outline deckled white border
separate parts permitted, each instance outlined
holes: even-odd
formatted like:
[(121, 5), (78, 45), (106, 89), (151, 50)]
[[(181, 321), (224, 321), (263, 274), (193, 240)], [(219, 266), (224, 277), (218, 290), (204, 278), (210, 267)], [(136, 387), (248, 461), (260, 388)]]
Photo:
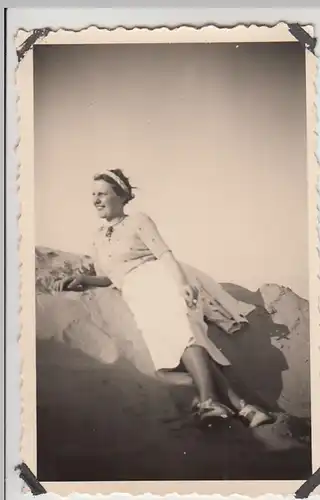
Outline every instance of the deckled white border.
[[(252, 41), (252, 34), (256, 29), (260, 30), (260, 32), (268, 30), (269, 34), (273, 28), (258, 28), (252, 26), (249, 28), (244, 28), (238, 27), (232, 30), (233, 34), (237, 30), (237, 37), (233, 38), (229, 41), (234, 43), (235, 41), (239, 41), (238, 34), (240, 29), (245, 29), (247, 35), (250, 30), (250, 37), (244, 41)], [(161, 40), (157, 39), (154, 43), (167, 43), (166, 37), (173, 33), (165, 28), (161, 30), (152, 31), (144, 30), (149, 35), (150, 34), (157, 33), (157, 35), (160, 35)], [(101, 34), (103, 34), (103, 31), (98, 31), (92, 28), (88, 29), (81, 33), (83, 33), (86, 31), (91, 36), (89, 43), (102, 43), (99, 41), (94, 41), (96, 40), (101, 39)], [(220, 41), (218, 42), (224, 41), (229, 42), (225, 38), (224, 40), (220, 40), (215, 39), (215, 40), (209, 39), (212, 35), (216, 36), (216, 33), (213, 32), (212, 28), (205, 28), (206, 32), (206, 36), (209, 37), (201, 40), (201, 42), (206, 41)], [(62, 33), (61, 33), (60, 29), (57, 33), (52, 33), (52, 40), (47, 41), (51, 38), (51, 34), (44, 42), (39, 43), (62, 43), (62, 42), (57, 41)], [(195, 42), (194, 36), (198, 36), (195, 34), (204, 30), (193, 30), (192, 28), (188, 28), (190, 37), (186, 43), (191, 42), (189, 41)], [(80, 35), (76, 33), (71, 32), (67, 33), (63, 33), (63, 35), (67, 35), (69, 41), (63, 43), (77, 43), (71, 40), (74, 39), (74, 35)], [(142, 30), (133, 30), (129, 32), (132, 36), (132, 43), (136, 43), (137, 39), (136, 36), (140, 34), (138, 32)], [(276, 30), (272, 32), (273, 38), (271, 35), (272, 41), (279, 41), (284, 39), (279, 37)], [(112, 32), (108, 32), (116, 35), (116, 38), (120, 33), (121, 37), (124, 34), (119, 31), (127, 32), (124, 30), (117, 30)], [(209, 490), (216, 490), (217, 482), (214, 482)], [(308, 53), (307, 56), (309, 63), (313, 64), (309, 56), (314, 57)], [(310, 112), (314, 112), (314, 104), (313, 102), (310, 108)], [(288, 493), (293, 491), (292, 488), (293, 484), (294, 483), (290, 482), (290, 489)], [(183, 29), (180, 28), (177, 32), (179, 35), (182, 33)], [(223, 35), (226, 35), (229, 30), (223, 30)], [(313, 83), (310, 87), (309, 91), (313, 92)], [(199, 482), (197, 482), (197, 492), (199, 492)], [(174, 487), (174, 483), (171, 483), (174, 491), (178, 491)], [(292, 36), (289, 34), (288, 40), (292, 40)], [(232, 482), (234, 488), (238, 482)], [(47, 488), (52, 490), (52, 488), (49, 488), (49, 484), (48, 486), (45, 485)], [(98, 33), (99, 35), (98, 37), (94, 36)], [(116, 43), (121, 43), (118, 39)], [(237, 485), (237, 491), (239, 491), (238, 484)], [(115, 43), (115, 40), (113, 39), (112, 43)], [(147, 492), (149, 490), (152, 488), (147, 488)], [(312, 229), (315, 225), (313, 222)], [(181, 39), (177, 40), (181, 43)], [(114, 491), (115, 489), (113, 486), (112, 490)], [(313, 197), (312, 192), (312, 188), (311, 190), (311, 194)], [(276, 490), (280, 493), (279, 489)], [(140, 39), (138, 43), (141, 43)], [(268, 486), (271, 486), (270, 482)], [(280, 487), (280, 484), (276, 485)], [(127, 44), (127, 39), (125, 41)], [(317, 308), (315, 309), (319, 312)], [(312, 185), (312, 182), (309, 184)], [(31, 273), (28, 274), (31, 276)], [(76, 489), (79, 491), (79, 488)], [(119, 491), (119, 488), (116, 489)], [(277, 28), (280, 26), (279, 24)], [(241, 38), (241, 42), (243, 41)], [(98, 491), (102, 491), (101, 489)], [(217, 31), (216, 29), (213, 30)], [(254, 483), (257, 484), (257, 482)], [(227, 491), (224, 492), (227, 493)], [(279, 33), (280, 35), (280, 30)], [(315, 145), (315, 140), (314, 143)], [(298, 486), (299, 482), (297, 485)], [(190, 493), (190, 488), (189, 491)]]

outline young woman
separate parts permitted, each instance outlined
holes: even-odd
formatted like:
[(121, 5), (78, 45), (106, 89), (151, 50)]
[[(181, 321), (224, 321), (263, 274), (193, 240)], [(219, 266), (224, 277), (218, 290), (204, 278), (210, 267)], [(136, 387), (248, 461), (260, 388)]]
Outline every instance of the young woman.
[[(266, 423), (272, 419), (266, 411), (246, 403), (232, 388), (218, 366), (230, 365), (228, 361), (207, 337), (207, 325), (204, 320), (203, 300), (198, 288), (190, 283), (183, 269), (159, 233), (156, 225), (150, 217), (142, 213), (131, 215), (125, 213), (125, 205), (134, 198), (133, 189), (129, 180), (119, 168), (100, 173), (94, 177), (93, 202), (103, 223), (97, 232), (94, 243), (94, 254), (97, 276), (89, 276), (81, 275), (57, 281), (54, 285), (55, 291), (76, 290), (88, 287), (107, 287), (111, 284), (120, 290), (135, 319), (150, 353), (156, 370), (161, 372), (174, 369), (182, 362), (197, 388), (198, 397), (193, 404), (193, 410), (201, 420), (210, 418), (228, 418), (237, 414), (247, 420), (248, 424), (252, 427)], [(221, 402), (220, 397), (224, 397), (230, 403), (228, 407)]]

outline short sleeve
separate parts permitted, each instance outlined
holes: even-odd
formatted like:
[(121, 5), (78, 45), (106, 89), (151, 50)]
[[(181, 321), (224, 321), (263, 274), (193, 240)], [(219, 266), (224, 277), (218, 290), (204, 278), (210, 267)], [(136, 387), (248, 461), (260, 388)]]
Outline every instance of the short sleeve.
[(137, 233), (144, 244), (148, 247), (155, 257), (160, 258), (164, 253), (172, 251), (170, 249), (161, 236), (155, 223), (149, 216), (143, 213), (139, 213), (137, 217), (137, 225), (136, 229)]

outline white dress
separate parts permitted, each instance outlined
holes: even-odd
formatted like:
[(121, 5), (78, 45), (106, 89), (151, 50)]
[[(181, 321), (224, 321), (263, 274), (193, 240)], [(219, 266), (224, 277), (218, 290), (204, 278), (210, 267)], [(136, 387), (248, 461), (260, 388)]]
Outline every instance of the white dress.
[(180, 291), (178, 285), (165, 266), (161, 258), (169, 249), (161, 237), (153, 221), (144, 214), (125, 217), (123, 222), (114, 227), (111, 237), (107, 238), (108, 226), (102, 226), (97, 233), (94, 243), (97, 274), (108, 276), (116, 287), (121, 291), (123, 298), (129, 307), (152, 358), (156, 370), (177, 368), (186, 348), (191, 345), (201, 345), (218, 364), (226, 366), (231, 363), (207, 336), (208, 327), (204, 318), (214, 321), (229, 333), (237, 330), (247, 321), (245, 317), (254, 307), (237, 302), (216, 283), (215, 297), (200, 285), (201, 293), (196, 308), (189, 309)]

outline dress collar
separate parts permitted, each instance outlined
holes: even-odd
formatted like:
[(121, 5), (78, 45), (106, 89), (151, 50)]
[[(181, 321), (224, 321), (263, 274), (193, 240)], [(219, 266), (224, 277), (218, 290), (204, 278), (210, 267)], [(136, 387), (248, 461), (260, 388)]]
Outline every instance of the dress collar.
[(103, 232), (106, 231), (112, 227), (116, 226), (123, 222), (127, 217), (127, 215), (125, 215), (121, 220), (113, 224), (114, 223), (109, 223), (105, 218), (103, 221), (100, 225), (98, 229), (99, 232)]

